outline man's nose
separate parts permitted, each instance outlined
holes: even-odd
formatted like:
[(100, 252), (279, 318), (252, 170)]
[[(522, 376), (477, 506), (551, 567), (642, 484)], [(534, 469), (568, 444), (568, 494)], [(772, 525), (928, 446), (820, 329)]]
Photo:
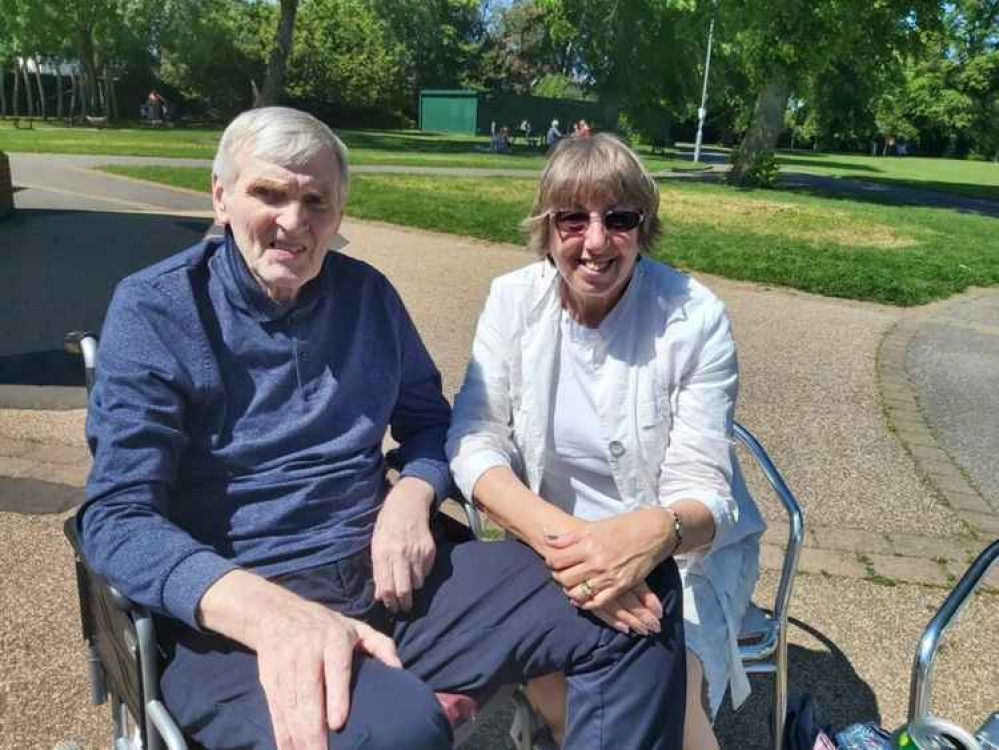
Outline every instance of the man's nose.
[(306, 209), (303, 203), (297, 200), (289, 200), (282, 208), (278, 220), (279, 225), (287, 232), (296, 232), (308, 228), (308, 217)]

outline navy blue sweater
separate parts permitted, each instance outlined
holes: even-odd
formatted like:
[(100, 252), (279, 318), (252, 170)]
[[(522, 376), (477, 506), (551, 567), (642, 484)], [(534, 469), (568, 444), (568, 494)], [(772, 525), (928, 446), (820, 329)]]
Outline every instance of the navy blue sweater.
[(87, 434), (94, 461), (87, 487), (87, 502), (79, 517), (84, 550), (90, 564), (135, 601), (197, 627), (196, 610), (202, 595), (219, 577), (238, 566), (269, 576), (305, 569), (350, 555), (367, 548), (385, 491), (382, 441), (387, 426), (401, 446), (402, 474), (431, 482), (439, 499), (447, 494), (450, 480), (443, 445), (450, 414), (438, 373), (399, 297), (386, 278), (367, 264), (337, 253), (329, 254), (319, 275), (301, 289), (295, 304), (281, 306), (268, 298), (249, 271), (231, 239), (204, 242), (122, 281), (117, 287), (101, 334), (96, 383), (88, 412)]

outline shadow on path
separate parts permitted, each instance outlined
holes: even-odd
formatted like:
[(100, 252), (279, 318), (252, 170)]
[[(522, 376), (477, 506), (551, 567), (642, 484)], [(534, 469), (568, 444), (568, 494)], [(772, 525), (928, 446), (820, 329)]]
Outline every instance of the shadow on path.
[[(826, 636), (798, 619), (791, 618), (792, 632), (796, 627), (824, 646), (822, 650), (812, 650), (796, 644), (789, 644), (788, 684), (790, 695), (809, 693), (814, 697), (819, 722), (823, 725), (831, 725), (836, 730), (854, 722), (881, 721), (880, 710), (873, 690), (856, 672), (841, 649)], [(727, 696), (718, 717), (715, 728), (723, 750), (772, 750), (770, 727), (772, 704), (772, 677), (750, 677), (753, 693), (738, 712), (733, 712)]]
[(78, 359), (62, 353), (63, 335), (72, 330), (99, 330), (115, 284), (125, 276), (199, 241), (211, 221), (176, 216), (132, 213), (109, 213), (20, 209), (13, 219), (0, 224), (0, 277), (6, 281), (0, 321), (0, 384), (37, 385), (81, 385), (82, 377)]

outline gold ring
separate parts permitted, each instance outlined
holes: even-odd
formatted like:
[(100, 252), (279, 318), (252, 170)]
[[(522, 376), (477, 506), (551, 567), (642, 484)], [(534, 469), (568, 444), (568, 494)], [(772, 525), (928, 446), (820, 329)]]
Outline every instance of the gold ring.
[(593, 597), (594, 593), (587, 580), (580, 584), (580, 586), (583, 591), (584, 596), (588, 599)]

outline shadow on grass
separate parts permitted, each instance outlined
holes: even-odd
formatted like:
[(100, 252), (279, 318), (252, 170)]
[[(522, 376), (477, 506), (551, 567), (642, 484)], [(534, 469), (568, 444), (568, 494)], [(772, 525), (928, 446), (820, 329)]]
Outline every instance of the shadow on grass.
[[(810, 693), (814, 699), (819, 721), (822, 725), (830, 724), (836, 729), (855, 722), (873, 721), (880, 724), (881, 716), (876, 697), (873, 690), (857, 673), (839, 647), (822, 633), (797, 619), (791, 618), (791, 627), (800, 629), (822, 644), (823, 650), (813, 650), (794, 644), (788, 646), (788, 682), (790, 695)], [(733, 712), (727, 696), (715, 726), (722, 748), (729, 750), (771, 750), (772, 677), (751, 677), (752, 695), (737, 712)]]
[(786, 172), (781, 174), (780, 189), (827, 199), (848, 200), (890, 206), (905, 206), (948, 209), (970, 214), (999, 218), (999, 187), (994, 187), (962, 183), (927, 182), (892, 178), (841, 178)]
[(19, 209), (11, 220), (0, 223), (0, 276), (6, 280), (0, 342), (0, 384), (35, 385), (77, 385), (81, 383), (79, 359), (62, 353), (64, 334), (74, 330), (99, 330), (115, 284), (124, 277), (199, 241), (211, 221), (158, 215)]
[(831, 161), (826, 158), (829, 155), (822, 155), (810, 156), (806, 158), (798, 158), (782, 153), (777, 156), (778, 165), (787, 166), (799, 166), (805, 168), (812, 168), (819, 167), (824, 168), (839, 169), (869, 173), (881, 173), (883, 170), (871, 166), (849, 162), (835, 161)]
[[(825, 199), (849, 201), (887, 206), (905, 206), (948, 209), (963, 213), (999, 218), (999, 187), (970, 184), (916, 181), (891, 178), (869, 177), (845, 178), (795, 172), (781, 172), (778, 188), (774, 190), (732, 187), (741, 193), (755, 193), (763, 197), (780, 192), (787, 192)], [(683, 177), (659, 176), (655, 178), (660, 184), (688, 184), (692, 181), (723, 186), (727, 185), (725, 173), (709, 172)]]

